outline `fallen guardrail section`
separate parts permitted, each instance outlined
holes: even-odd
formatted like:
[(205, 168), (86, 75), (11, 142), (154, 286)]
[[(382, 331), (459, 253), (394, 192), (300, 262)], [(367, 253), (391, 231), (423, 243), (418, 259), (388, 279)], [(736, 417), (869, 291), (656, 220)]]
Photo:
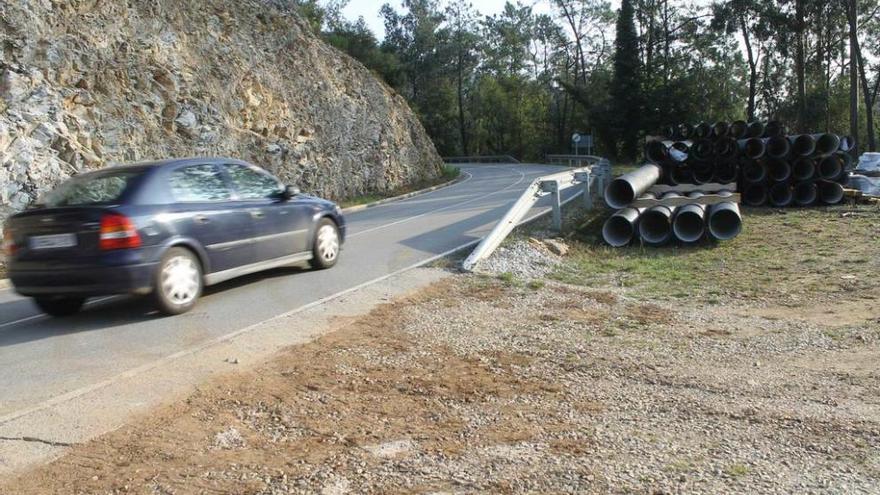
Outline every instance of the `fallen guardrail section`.
[[(591, 161), (591, 165), (537, 178), (530, 185), (487, 237), (483, 239), (462, 264), (464, 270), (471, 271), (484, 259), (488, 258), (517, 226), (546, 214), (546, 212), (526, 219), (526, 215), (543, 197), (551, 196), (552, 207), (553, 229), (558, 231), (562, 230), (562, 207), (580, 197), (587, 209), (592, 208), (596, 191), (602, 198), (605, 184), (611, 173), (611, 165), (608, 160), (600, 157), (583, 157), (579, 157)], [(564, 191), (575, 187), (581, 188), (580, 192), (564, 200), (562, 199)]]

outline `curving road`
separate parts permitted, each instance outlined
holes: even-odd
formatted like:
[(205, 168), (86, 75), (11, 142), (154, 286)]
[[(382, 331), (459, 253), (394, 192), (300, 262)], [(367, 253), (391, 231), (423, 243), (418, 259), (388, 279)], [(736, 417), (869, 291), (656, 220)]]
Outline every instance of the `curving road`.
[(488, 232), (535, 177), (560, 171), (560, 167), (529, 165), (468, 165), (461, 167), (466, 178), (455, 185), (408, 199), (348, 214), (349, 236), (338, 265), (330, 271), (315, 272), (302, 269), (283, 269), (250, 276), (209, 288), (197, 307), (188, 314), (170, 318), (156, 316), (143, 299), (120, 297), (93, 300), (81, 314), (65, 319), (51, 319), (39, 313), (32, 303), (8, 290), (0, 290), (0, 425), (40, 403), (200, 345), (279, 315), (319, 302), (431, 261), (477, 241)]

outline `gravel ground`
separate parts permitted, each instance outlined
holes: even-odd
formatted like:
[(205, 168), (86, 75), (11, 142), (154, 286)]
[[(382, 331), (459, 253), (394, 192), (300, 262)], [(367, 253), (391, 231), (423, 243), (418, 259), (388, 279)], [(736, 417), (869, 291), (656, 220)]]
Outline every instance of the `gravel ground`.
[(541, 279), (544, 268), (566, 262), (530, 240), (513, 243), (482, 268), (499, 274), (465, 275), (443, 282), (408, 300), (394, 301), (334, 334), (289, 350), (257, 370), (231, 375), (201, 388), (186, 401), (160, 410), (149, 418), (70, 451), (68, 455), (7, 485), (0, 493), (568, 493), (880, 493), (880, 320), (877, 312), (862, 310), (880, 296), (875, 290), (849, 306), (834, 301), (805, 308), (755, 306), (730, 297), (713, 304), (676, 304), (647, 300), (620, 287), (610, 290), (575, 286)]

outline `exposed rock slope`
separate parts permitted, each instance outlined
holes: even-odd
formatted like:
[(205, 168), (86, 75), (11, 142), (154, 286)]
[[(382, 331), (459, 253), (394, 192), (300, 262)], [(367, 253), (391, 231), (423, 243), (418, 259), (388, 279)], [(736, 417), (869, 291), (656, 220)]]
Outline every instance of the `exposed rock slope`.
[(426, 133), (403, 99), (392, 92), (359, 63), (321, 42), (293, 12), (268, 1), (250, 0), (8, 0), (0, 6), (0, 219), (22, 208), (44, 190), (74, 173), (116, 163), (177, 156), (224, 155), (248, 159), (313, 192), (335, 198), (391, 189), (439, 174), (440, 160)]

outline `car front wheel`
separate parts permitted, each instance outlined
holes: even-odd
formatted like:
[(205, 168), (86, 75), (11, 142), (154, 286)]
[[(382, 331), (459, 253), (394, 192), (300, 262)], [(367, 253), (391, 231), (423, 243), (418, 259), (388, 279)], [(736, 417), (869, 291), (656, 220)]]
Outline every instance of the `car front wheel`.
[(58, 296), (56, 297), (38, 297), (34, 298), (35, 304), (44, 312), (54, 317), (61, 317), (73, 315), (80, 311), (85, 302), (85, 298), (79, 297), (66, 297)]
[(311, 261), (312, 267), (318, 269), (324, 269), (332, 267), (336, 264), (340, 250), (340, 239), (338, 227), (332, 220), (325, 218), (318, 222), (313, 247), (313, 257)]
[(154, 301), (157, 309), (161, 312), (168, 315), (178, 315), (188, 311), (194, 307), (203, 290), (203, 282), (201, 266), (198, 260), (192, 252), (183, 248), (170, 248), (163, 258), (159, 265), (154, 283)]

